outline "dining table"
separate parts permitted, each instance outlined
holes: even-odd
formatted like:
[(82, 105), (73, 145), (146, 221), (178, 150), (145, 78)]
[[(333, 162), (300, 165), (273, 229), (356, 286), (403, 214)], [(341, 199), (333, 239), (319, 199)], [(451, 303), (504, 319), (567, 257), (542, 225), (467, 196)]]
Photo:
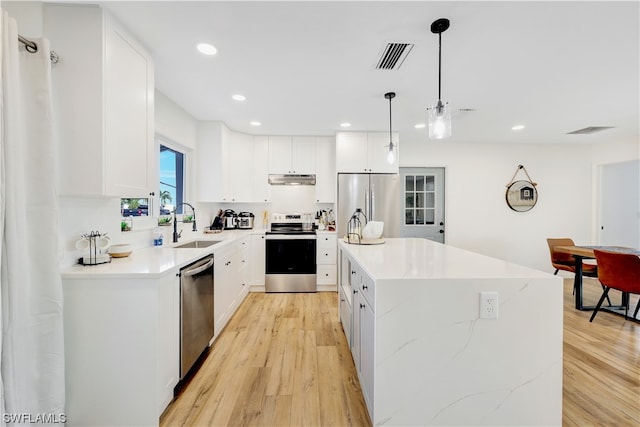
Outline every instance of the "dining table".
[[(617, 253), (632, 254), (640, 256), (640, 250), (632, 248), (616, 246), (555, 246), (554, 251), (565, 253), (572, 255), (575, 260), (574, 291), (575, 301), (575, 309), (585, 311), (595, 310), (595, 306), (588, 306), (583, 304), (583, 261), (586, 259), (595, 259), (594, 249), (602, 250)], [(628, 299), (629, 295), (623, 292), (621, 304), (616, 306), (602, 307), (602, 309), (617, 314), (621, 314), (612, 310), (623, 310), (629, 303)]]

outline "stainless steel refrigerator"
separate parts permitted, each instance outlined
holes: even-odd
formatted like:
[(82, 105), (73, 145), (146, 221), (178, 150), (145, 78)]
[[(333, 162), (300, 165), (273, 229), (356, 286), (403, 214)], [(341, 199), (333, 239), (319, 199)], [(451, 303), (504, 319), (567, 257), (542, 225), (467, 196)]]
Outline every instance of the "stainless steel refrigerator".
[(336, 225), (338, 236), (342, 237), (346, 235), (348, 221), (357, 208), (361, 208), (368, 220), (384, 221), (383, 237), (399, 237), (400, 223), (399, 186), (399, 174), (369, 174), (339, 173), (338, 178), (338, 196)]

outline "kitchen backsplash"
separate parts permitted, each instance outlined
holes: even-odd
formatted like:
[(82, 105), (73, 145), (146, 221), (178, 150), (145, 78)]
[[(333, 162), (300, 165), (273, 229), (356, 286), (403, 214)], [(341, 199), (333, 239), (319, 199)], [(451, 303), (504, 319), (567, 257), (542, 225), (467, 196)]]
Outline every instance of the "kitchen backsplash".
[[(59, 253), (60, 266), (64, 267), (76, 264), (79, 258), (87, 254), (75, 248), (75, 242), (84, 234), (96, 230), (109, 235), (112, 244), (125, 243), (133, 244), (133, 250), (153, 245), (155, 225), (148, 222), (142, 226), (136, 222), (132, 230), (127, 232), (120, 232), (120, 198), (90, 198), (60, 197), (60, 217), (59, 228), (60, 232)], [(271, 191), (271, 203), (193, 203), (196, 209), (197, 233), (192, 233), (190, 224), (178, 223), (178, 230), (182, 230), (182, 242), (202, 234), (204, 228), (210, 226), (219, 209), (232, 209), (238, 212), (247, 211), (255, 214), (254, 228), (263, 228), (262, 212), (316, 212), (317, 210), (334, 208), (332, 204), (319, 204), (315, 202), (315, 186), (272, 186)], [(165, 244), (171, 243), (173, 226), (158, 227), (163, 234)]]

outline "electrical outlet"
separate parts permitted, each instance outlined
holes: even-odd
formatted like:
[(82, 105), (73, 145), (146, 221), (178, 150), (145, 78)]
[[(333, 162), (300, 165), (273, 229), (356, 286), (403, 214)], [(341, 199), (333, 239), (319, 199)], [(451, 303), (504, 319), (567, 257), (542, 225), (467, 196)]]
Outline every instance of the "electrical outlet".
[(480, 292), (480, 319), (498, 319), (498, 300), (498, 292)]

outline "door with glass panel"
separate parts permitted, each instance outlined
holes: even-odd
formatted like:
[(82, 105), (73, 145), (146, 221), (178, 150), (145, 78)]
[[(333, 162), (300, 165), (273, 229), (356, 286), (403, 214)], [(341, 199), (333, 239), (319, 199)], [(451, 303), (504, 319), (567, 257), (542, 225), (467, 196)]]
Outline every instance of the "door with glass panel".
[(445, 196), (444, 197), (445, 181), (444, 168), (399, 168), (402, 204), (400, 237), (420, 237), (444, 243), (445, 239), (444, 208)]

